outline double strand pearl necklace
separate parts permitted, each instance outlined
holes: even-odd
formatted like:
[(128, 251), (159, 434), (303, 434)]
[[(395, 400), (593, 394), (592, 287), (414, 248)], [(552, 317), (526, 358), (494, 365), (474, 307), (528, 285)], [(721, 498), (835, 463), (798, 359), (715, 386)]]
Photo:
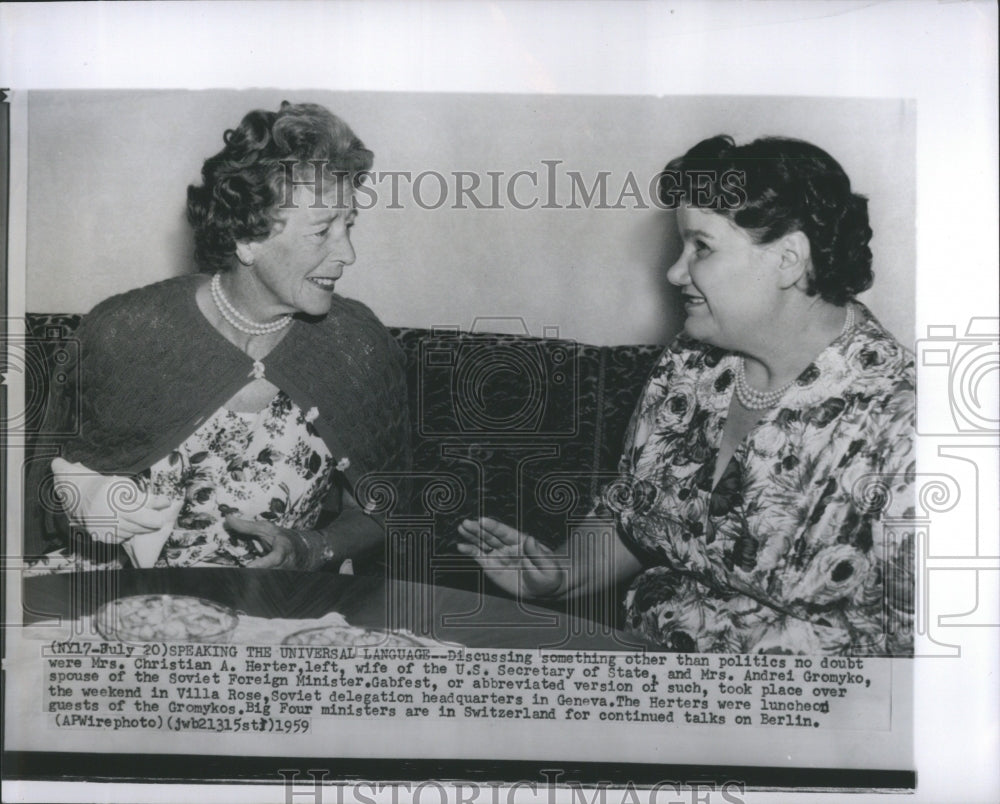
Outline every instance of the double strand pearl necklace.
[(229, 301), (224, 294), (221, 285), (220, 273), (215, 273), (212, 278), (210, 286), (212, 298), (221, 315), (229, 324), (242, 333), (253, 336), (265, 335), (279, 331), (289, 325), (292, 319), (290, 314), (283, 315), (273, 322), (266, 324), (257, 323), (240, 313)]
[[(219, 312), (226, 321), (237, 330), (252, 337), (276, 332), (288, 326), (291, 322), (292, 318), (290, 314), (286, 314), (270, 324), (260, 324), (249, 319), (243, 315), (231, 304), (222, 291), (220, 273), (215, 273), (212, 278), (210, 285), (212, 298)], [(265, 366), (260, 359), (253, 360), (252, 376), (256, 379), (265, 379)]]
[[(735, 384), (735, 394), (740, 404), (747, 410), (758, 411), (766, 410), (775, 406), (787, 391), (795, 382), (797, 377), (776, 390), (768, 392), (758, 391), (750, 386), (745, 376), (745, 358), (741, 357), (737, 362)], [(839, 340), (853, 328), (855, 321), (855, 314), (853, 305), (848, 302), (844, 324), (836, 340)]]

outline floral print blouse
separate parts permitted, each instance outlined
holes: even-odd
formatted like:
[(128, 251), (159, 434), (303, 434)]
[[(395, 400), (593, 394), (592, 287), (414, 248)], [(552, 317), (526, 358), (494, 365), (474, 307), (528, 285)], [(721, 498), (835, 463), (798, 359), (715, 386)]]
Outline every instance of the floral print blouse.
[(734, 390), (736, 355), (681, 337), (667, 349), (649, 381), (628, 430), (619, 479), (605, 490), (602, 506), (615, 517), (621, 538), (647, 566), (632, 582), (625, 599), (626, 625), (654, 644), (677, 651), (820, 654), (901, 655), (912, 653), (913, 583), (913, 514), (915, 394), (913, 356), (891, 337), (863, 305), (856, 303), (857, 325), (827, 347), (745, 437), (713, 488), (714, 467)]
[(156, 566), (226, 565), (243, 566), (263, 553), (253, 541), (231, 535), (223, 526), (228, 513), (250, 520), (265, 520), (283, 528), (312, 529), (321, 513), (321, 504), (330, 487), (334, 468), (332, 456), (307, 416), (284, 392), (279, 391), (268, 406), (259, 413), (236, 412), (223, 408), (211, 416), (179, 448), (144, 472), (150, 493), (184, 501), (175, 526), (162, 551)]

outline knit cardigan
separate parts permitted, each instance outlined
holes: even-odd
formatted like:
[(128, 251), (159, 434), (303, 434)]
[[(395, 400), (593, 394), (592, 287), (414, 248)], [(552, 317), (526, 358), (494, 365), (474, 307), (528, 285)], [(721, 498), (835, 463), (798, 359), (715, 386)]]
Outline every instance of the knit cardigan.
[[(76, 432), (60, 446), (62, 457), (104, 474), (132, 474), (148, 468), (180, 445), (214, 412), (254, 377), (254, 360), (222, 336), (204, 317), (194, 297), (201, 276), (194, 274), (173, 278), (109, 298), (85, 316), (75, 335), (79, 340), (79, 365), (56, 367), (71, 378), (69, 382), (53, 383), (43, 432)], [(312, 422), (352, 487), (369, 472), (390, 473), (402, 481), (410, 466), (410, 444), (404, 359), (401, 350), (371, 310), (360, 302), (333, 295), (330, 312), (322, 318), (294, 319), (289, 332), (262, 361), (267, 379), (283, 391), (305, 412), (316, 412)], [(79, 386), (79, 401), (71, 393)]]

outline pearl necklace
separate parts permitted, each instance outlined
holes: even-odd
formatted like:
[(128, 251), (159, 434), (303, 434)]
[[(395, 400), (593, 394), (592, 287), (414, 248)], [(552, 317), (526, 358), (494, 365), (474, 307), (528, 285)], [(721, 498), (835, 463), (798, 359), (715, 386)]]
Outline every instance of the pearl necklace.
[[(797, 377), (776, 390), (768, 392), (758, 391), (750, 386), (745, 376), (745, 358), (741, 357), (737, 361), (735, 384), (735, 394), (740, 404), (747, 410), (758, 411), (766, 410), (774, 407), (795, 382)], [(855, 314), (853, 305), (848, 302), (844, 325), (836, 340), (840, 339), (852, 329), (855, 323)]]
[(220, 273), (215, 273), (212, 278), (210, 285), (212, 298), (218, 310), (222, 316), (229, 324), (242, 333), (253, 336), (258, 336), (277, 332), (290, 324), (292, 319), (291, 314), (285, 314), (275, 321), (267, 324), (262, 324), (255, 322), (243, 315), (231, 304), (222, 291)]

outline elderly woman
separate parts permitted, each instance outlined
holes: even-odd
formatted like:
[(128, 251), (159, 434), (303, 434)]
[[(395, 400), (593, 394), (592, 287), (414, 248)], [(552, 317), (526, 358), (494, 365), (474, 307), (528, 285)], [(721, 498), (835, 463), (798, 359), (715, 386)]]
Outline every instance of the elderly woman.
[(649, 380), (628, 430), (618, 480), (609, 486), (593, 515), (593, 531), (612, 519), (614, 544), (595, 563), (580, 543), (561, 558), (533, 538), (491, 519), (463, 522), (461, 552), (474, 556), (497, 584), (512, 593), (538, 598), (577, 595), (631, 581), (624, 599), (625, 625), (650, 644), (677, 651), (892, 655), (912, 652), (912, 534), (882, 524), (913, 504), (914, 371), (912, 357), (854, 297), (872, 284), (867, 201), (853, 192), (841, 166), (819, 147), (791, 139), (767, 138), (737, 147), (730, 137), (718, 136), (700, 143), (667, 166), (659, 184), (663, 203), (675, 206), (683, 250), (666, 276), (682, 293), (686, 315), (684, 330), (665, 352)]
[[(410, 460), (403, 355), (368, 307), (335, 294), (336, 282), (356, 258), (350, 237), (357, 215), (353, 193), (372, 163), (372, 155), (344, 122), (319, 105), (285, 103), (277, 112), (253, 111), (224, 136), (225, 148), (204, 162), (201, 185), (189, 187), (187, 211), (200, 270), (106, 299), (85, 317), (79, 329), (82, 409), (76, 436), (67, 440), (52, 465), (54, 485), (39, 484), (42, 501), (62, 503), (74, 533), (122, 547), (132, 562), (141, 566), (212, 565), (314, 569), (383, 551), (383, 527), (356, 504), (352, 488), (366, 472), (405, 471)], [(95, 558), (74, 557), (71, 566), (122, 565), (123, 557), (115, 547)], [(48, 427), (61, 431), (55, 420), (69, 415), (65, 399), (50, 400)]]

